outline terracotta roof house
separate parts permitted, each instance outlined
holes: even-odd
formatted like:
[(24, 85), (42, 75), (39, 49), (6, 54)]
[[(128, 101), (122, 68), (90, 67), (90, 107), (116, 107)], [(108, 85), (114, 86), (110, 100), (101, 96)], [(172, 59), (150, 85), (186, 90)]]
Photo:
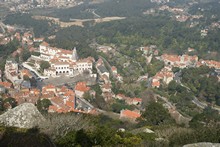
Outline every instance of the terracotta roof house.
[(120, 113), (120, 119), (127, 119), (132, 121), (135, 122), (135, 120), (141, 116), (140, 111), (139, 112), (137, 111), (133, 111), (125, 109), (126, 110), (121, 110)]
[(90, 87), (87, 87), (86, 82), (78, 82), (75, 87), (75, 92), (76, 96), (81, 97), (82, 98), (84, 93), (90, 90)]

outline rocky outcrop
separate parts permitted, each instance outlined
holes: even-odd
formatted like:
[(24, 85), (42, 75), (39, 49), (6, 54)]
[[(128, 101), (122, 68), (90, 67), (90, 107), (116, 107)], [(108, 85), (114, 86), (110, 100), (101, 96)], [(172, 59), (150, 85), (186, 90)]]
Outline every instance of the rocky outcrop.
[(24, 103), (10, 110), (1, 115), (0, 116), (0, 123), (4, 124), (6, 126), (10, 126), (22, 128), (32, 128), (37, 126), (44, 121), (46, 120), (44, 118), (35, 106), (31, 103)]
[(220, 147), (220, 143), (214, 143), (204, 142), (200, 142), (202, 143), (197, 143), (185, 145), (182, 147)]

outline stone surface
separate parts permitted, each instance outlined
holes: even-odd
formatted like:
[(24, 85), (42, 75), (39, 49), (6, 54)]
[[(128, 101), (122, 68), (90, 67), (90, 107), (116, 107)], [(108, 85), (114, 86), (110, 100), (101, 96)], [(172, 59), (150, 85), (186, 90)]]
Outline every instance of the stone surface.
[(0, 116), (0, 123), (4, 124), (6, 126), (10, 126), (22, 128), (32, 128), (36, 126), (39, 126), (40, 123), (43, 123), (41, 122), (46, 120), (44, 118), (35, 106), (31, 103), (24, 103), (14, 108), (9, 110)]
[(203, 142), (199, 143), (189, 144), (182, 146), (185, 147), (220, 147), (220, 143), (214, 143), (206, 142)]

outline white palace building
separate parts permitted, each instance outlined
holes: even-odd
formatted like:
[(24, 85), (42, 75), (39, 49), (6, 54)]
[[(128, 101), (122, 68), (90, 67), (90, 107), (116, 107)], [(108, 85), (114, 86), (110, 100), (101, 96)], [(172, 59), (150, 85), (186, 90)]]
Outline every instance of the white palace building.
[(44, 42), (42, 43), (41, 43), (39, 48), (40, 50), (40, 57), (41, 59), (49, 62), (51, 66), (49, 69), (45, 69), (44, 71), (44, 75), (50, 77), (50, 76), (55, 77), (62, 75), (72, 76), (78, 73), (82, 73), (85, 71), (89, 71), (87, 72), (92, 73), (92, 70), (93, 62), (95, 62), (94, 58), (90, 57), (82, 59), (78, 59), (76, 48), (75, 48), (71, 51), (53, 47), (50, 47), (48, 43)]

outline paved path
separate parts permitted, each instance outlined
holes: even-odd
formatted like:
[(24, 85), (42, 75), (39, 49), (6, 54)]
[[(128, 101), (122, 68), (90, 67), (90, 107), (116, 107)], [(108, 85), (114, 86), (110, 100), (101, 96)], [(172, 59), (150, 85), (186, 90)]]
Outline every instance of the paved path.
[[(191, 101), (199, 107), (203, 109), (204, 109), (209, 105), (207, 103), (199, 101), (195, 96), (194, 99)], [(211, 106), (212, 109), (219, 111), (220, 114), (220, 107), (215, 106)]]
[(66, 84), (73, 84), (79, 81), (88, 81), (88, 82), (90, 81), (95, 82), (96, 80), (96, 78), (93, 78), (88, 75), (87, 76), (85, 75), (77, 75), (74, 77), (62, 76), (54, 78), (51, 77), (45, 80), (44, 81), (45, 84), (52, 84), (58, 86), (60, 86)]
[(23, 65), (22, 66), (27, 69), (33, 72), (39, 77), (42, 79), (45, 79), (49, 77), (45, 76), (39, 75), (41, 74), (32, 67), (25, 62), (21, 64)]
[(101, 16), (94, 12), (97, 10), (93, 10), (92, 13), (94, 15), (98, 18), (102, 17)]
[(0, 26), (3, 32), (3, 35), (6, 31), (5, 30), (5, 25), (1, 22), (0, 21)]

